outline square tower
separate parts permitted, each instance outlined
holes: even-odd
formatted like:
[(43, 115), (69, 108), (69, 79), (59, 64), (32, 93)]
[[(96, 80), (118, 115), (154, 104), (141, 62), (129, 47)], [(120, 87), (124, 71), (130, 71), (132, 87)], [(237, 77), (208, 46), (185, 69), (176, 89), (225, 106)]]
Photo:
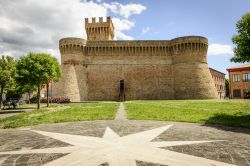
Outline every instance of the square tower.
[(107, 17), (107, 18), (106, 22), (103, 22), (103, 17), (99, 17), (99, 22), (96, 22), (96, 17), (95, 19), (93, 16), (91, 24), (88, 19), (89, 18), (85, 18), (85, 28), (87, 36), (87, 40), (93, 41), (108, 40), (113, 40), (114, 38), (114, 27), (112, 21), (110, 17)]

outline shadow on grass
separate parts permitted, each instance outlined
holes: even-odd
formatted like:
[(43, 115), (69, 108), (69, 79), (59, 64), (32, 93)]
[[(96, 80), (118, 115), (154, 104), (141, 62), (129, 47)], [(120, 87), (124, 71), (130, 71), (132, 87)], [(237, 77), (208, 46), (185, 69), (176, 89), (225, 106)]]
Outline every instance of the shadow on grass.
[(35, 107), (20, 107), (22, 108), (16, 107), (18, 108), (5, 108), (0, 110), (0, 114), (4, 114), (19, 113), (24, 112), (28, 110), (33, 110), (37, 108)]
[(93, 101), (79, 101), (81, 102), (77, 102), (63, 103), (64, 104), (97, 104), (99, 102)]
[(0, 114), (5, 114), (18, 113), (25, 112), (21, 110), (2, 110), (1, 109)]
[(214, 127), (221, 130), (230, 131), (235, 132), (246, 133), (250, 134), (250, 114), (248, 115), (239, 113), (234, 115), (222, 114), (216, 114), (212, 117), (207, 120), (206, 120), (204, 125), (211, 127)]

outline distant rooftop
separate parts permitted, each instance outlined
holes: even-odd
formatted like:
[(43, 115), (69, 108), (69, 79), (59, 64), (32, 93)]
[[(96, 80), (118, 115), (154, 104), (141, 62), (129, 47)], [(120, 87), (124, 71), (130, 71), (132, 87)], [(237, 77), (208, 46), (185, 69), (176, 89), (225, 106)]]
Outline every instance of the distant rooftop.
[(244, 64), (239, 66), (228, 68), (229, 69), (236, 69), (241, 68), (250, 67), (250, 64)]
[(210, 67), (208, 68), (211, 70), (213, 70), (219, 73), (226, 75), (226, 74), (222, 72), (217, 70)]

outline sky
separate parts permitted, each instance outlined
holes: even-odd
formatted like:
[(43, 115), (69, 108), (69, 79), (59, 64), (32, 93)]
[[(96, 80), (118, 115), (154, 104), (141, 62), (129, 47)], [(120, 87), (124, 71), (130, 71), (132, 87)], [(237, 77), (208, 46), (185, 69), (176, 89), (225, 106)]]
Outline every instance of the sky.
[(250, 12), (250, 1), (246, 0), (120, 0), (118, 1), (104, 0), (45, 0), (41, 1), (33, 0), (0, 0), (0, 55), (10, 55), (16, 58), (25, 55), (29, 52), (42, 52), (49, 53), (61, 60), (58, 47), (58, 42), (61, 38), (68, 37), (75, 37), (86, 38), (86, 34), (84, 28), (84, 18), (112, 16), (116, 31), (115, 34), (117, 40), (170, 40), (177, 37), (192, 35), (203, 36), (209, 39), (208, 60), (208, 65), (213, 68), (222, 72), (227, 73), (226, 68), (240, 65), (242, 64), (230, 62), (230, 58), (234, 56), (233, 50), (234, 46), (231, 40), (232, 36), (236, 33), (236, 23), (245, 13)]

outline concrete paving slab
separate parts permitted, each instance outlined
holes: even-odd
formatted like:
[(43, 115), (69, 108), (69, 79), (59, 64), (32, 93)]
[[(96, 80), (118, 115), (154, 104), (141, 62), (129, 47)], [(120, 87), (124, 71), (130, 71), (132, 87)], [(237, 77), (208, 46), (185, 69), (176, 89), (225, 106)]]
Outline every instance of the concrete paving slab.
[(127, 115), (124, 107), (124, 103), (122, 102), (120, 102), (120, 105), (116, 115), (115, 120), (128, 120), (127, 117)]

